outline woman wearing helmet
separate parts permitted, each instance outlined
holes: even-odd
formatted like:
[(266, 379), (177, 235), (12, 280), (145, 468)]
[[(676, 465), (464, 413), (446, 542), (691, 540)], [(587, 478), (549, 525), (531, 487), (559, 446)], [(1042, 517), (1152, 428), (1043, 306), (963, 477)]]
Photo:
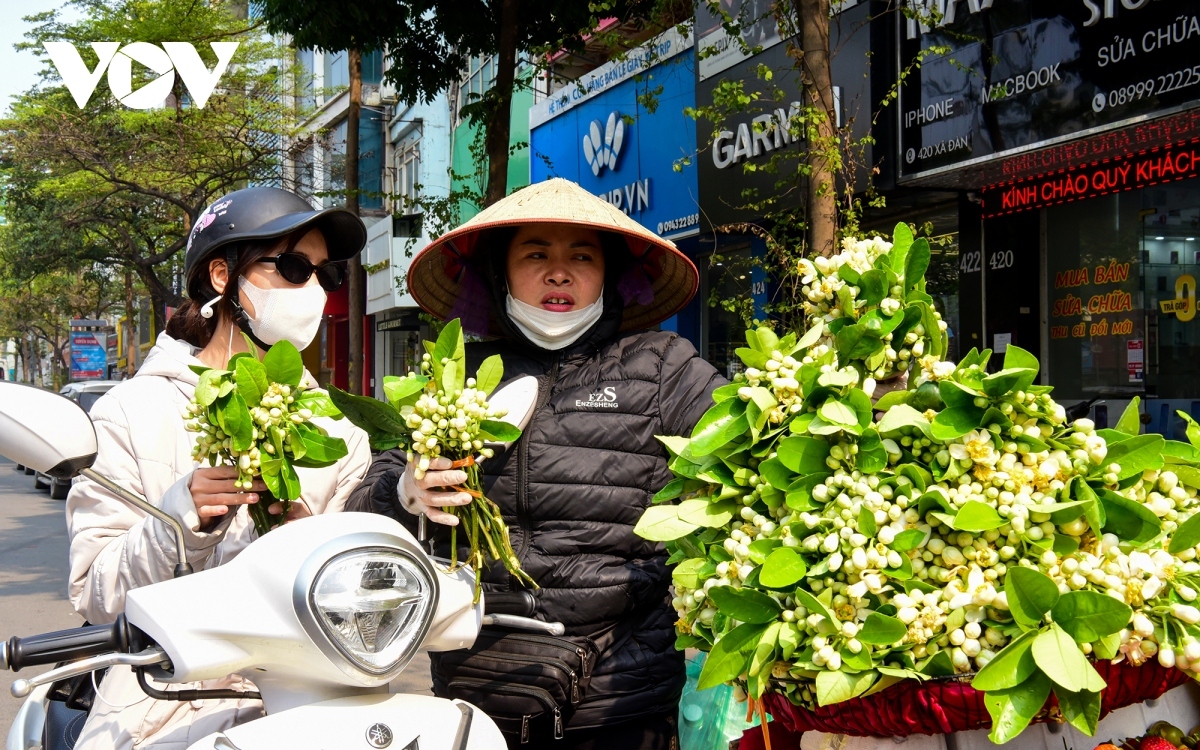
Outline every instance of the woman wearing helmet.
[[(663, 546), (638, 538), (632, 530), (653, 496), (671, 477), (667, 454), (655, 435), (690, 435), (723, 379), (681, 336), (647, 329), (684, 308), (698, 288), (696, 267), (672, 245), (572, 182), (556, 179), (523, 188), (432, 243), (413, 259), (408, 276), (410, 292), (423, 309), (442, 319), (461, 317), (467, 330), (492, 339), (467, 345), (468, 373), (490, 354), (502, 354), (506, 381), (526, 374), (538, 378), (538, 398), (520, 441), (484, 464), (489, 497), (500, 506), (522, 565), (541, 588), (528, 592), (498, 564), (482, 572), (487, 606), (566, 625), (565, 643), (546, 637), (504, 647), (486, 627), (471, 651), (431, 655), (435, 694), (474, 702), (497, 721), (513, 747), (650, 749), (673, 747), (675, 712), (685, 677), (682, 654), (676, 651), (669, 568)], [(347, 507), (386, 514), (415, 529), (418, 513), (439, 524), (455, 524), (455, 517), (438, 509), (471, 501), (468, 495), (440, 490), (466, 479), (443, 459), (418, 481), (399, 450), (381, 455)], [(563, 692), (545, 680), (564, 675), (563, 662), (575, 673)], [(434, 534), (444, 556), (448, 551), (448, 526)]]
[[(223, 368), (231, 355), (247, 349), (244, 333), (262, 350), (283, 339), (304, 350), (317, 334), (327, 295), (343, 282), (342, 262), (364, 247), (366, 231), (358, 217), (339, 208), (316, 211), (303, 199), (287, 191), (263, 187), (233, 191), (208, 207), (196, 221), (189, 236), (184, 268), (189, 299), (175, 312), (135, 376), (111, 389), (90, 411), (99, 438), (95, 470), (139, 494), (177, 518), (183, 526), (188, 560), (196, 571), (215, 567), (233, 558), (255, 538), (253, 522), (240, 506), (258, 501), (262, 480), (247, 492), (235, 487), (235, 467), (198, 467), (191, 456), (196, 435), (185, 430), (183, 413), (199, 380), (191, 366)], [(171, 530), (84, 477), (73, 485), (67, 500), (70, 553), (69, 597), (76, 610), (91, 623), (109, 623), (124, 611), (127, 590), (172, 578), (176, 544)], [(232, 700), (185, 702), (151, 700), (140, 690), (129, 668), (113, 668), (102, 682), (77, 748), (186, 747), (201, 737), (262, 714), (260, 701)], [(347, 422), (317, 418), (318, 425), (347, 442), (348, 456), (322, 469), (297, 468), (304, 494), (289, 513), (290, 517), (342, 510), (351, 489), (362, 479), (371, 460), (365, 434)], [(235, 675), (199, 685), (204, 688), (254, 689), (247, 681)]]

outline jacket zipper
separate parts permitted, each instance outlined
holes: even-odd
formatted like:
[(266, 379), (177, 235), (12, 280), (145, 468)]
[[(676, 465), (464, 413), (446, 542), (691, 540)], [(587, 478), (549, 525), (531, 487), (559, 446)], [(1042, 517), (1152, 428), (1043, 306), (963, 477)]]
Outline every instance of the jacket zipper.
[[(500, 685), (484, 680), (462, 678), (450, 682), (447, 687), (452, 689), (456, 686), (479, 689), (484, 692), (516, 694), (529, 696), (551, 709), (554, 717), (555, 740), (562, 739), (564, 735), (564, 728), (562, 718), (561, 709), (547, 690), (536, 688), (511, 684)], [(529, 725), (532, 715), (527, 714), (522, 716), (521, 733), (521, 743), (526, 744), (530, 741)]]
[(517, 444), (518, 474), (517, 488), (518, 494), (518, 522), (522, 531), (521, 540), (517, 553), (518, 560), (523, 563), (529, 544), (529, 537), (531, 533), (531, 524), (528, 505), (528, 451), (527, 438), (539, 413), (549, 400), (558, 376), (561, 358), (556, 353), (548, 376), (545, 391), (542, 391), (539, 383), (539, 394), (532, 416)]
[(554, 658), (542, 658), (521, 655), (489, 653), (486, 657), (499, 661), (505, 661), (518, 664), (526, 664), (542, 666), (546, 665), (564, 672), (569, 676), (571, 691), (569, 698), (572, 705), (578, 704), (581, 698), (578, 674), (564, 661)]
[(587, 680), (590, 676), (590, 666), (588, 661), (586, 649), (580, 646), (576, 646), (570, 642), (551, 637), (517, 633), (505, 633), (503, 639), (533, 643), (571, 652), (579, 658), (581, 665), (582, 678)]

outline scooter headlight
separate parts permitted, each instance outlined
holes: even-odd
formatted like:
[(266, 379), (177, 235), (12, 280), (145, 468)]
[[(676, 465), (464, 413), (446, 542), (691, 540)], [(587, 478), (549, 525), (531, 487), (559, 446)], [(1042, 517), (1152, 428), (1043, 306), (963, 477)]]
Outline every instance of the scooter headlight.
[(335, 557), (327, 562), (314, 578), (309, 595), (309, 605), (321, 629), (338, 651), (361, 670), (373, 675), (384, 675), (406, 662), (418, 648), (432, 618), (436, 603), (435, 585), (426, 567), (419, 564), (410, 556), (394, 549), (358, 549)]

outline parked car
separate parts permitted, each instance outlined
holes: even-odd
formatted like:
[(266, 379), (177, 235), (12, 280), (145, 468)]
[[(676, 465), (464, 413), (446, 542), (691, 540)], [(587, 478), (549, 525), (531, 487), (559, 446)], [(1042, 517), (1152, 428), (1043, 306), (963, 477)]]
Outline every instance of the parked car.
[[(89, 411), (98, 399), (120, 381), (110, 380), (97, 380), (91, 381), (71, 382), (58, 392), (65, 397), (79, 404), (85, 411)], [(49, 486), (51, 499), (65, 500), (71, 485), (71, 480), (54, 478), (40, 472), (35, 475), (35, 487), (41, 489)]]

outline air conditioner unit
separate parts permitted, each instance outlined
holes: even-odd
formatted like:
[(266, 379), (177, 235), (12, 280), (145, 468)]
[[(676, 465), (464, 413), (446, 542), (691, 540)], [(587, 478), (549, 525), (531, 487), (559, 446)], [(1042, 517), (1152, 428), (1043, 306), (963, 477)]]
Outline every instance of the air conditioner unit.
[(375, 85), (364, 85), (362, 91), (362, 103), (367, 106), (376, 107), (380, 106), (382, 102), (379, 87)]
[(381, 98), (384, 103), (395, 103), (397, 99), (396, 89), (393, 84), (385, 81), (379, 85), (379, 90)]

